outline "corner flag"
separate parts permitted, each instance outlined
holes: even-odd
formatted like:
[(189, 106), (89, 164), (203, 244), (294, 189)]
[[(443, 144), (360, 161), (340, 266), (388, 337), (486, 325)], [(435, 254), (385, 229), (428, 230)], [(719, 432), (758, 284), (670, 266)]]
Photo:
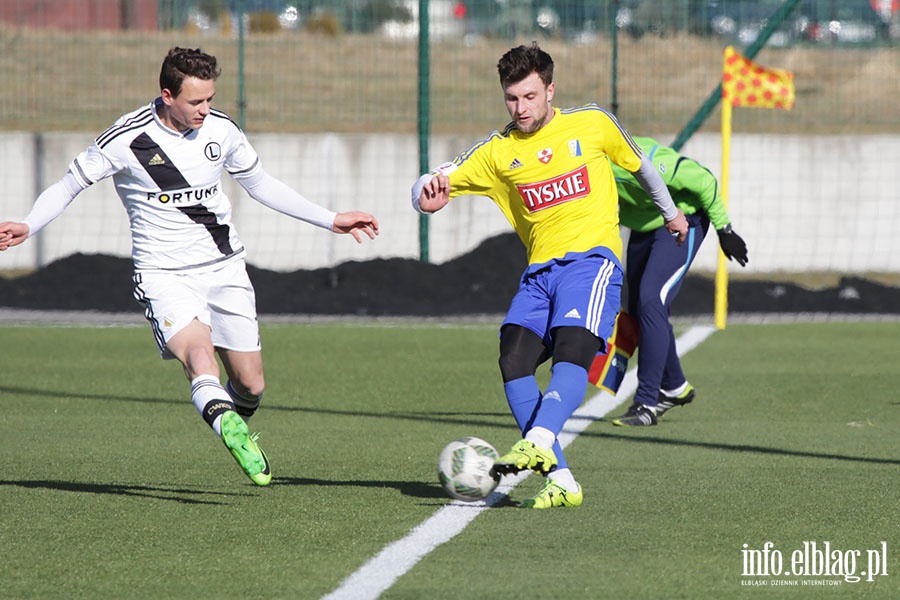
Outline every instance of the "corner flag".
[(737, 52), (732, 46), (726, 46), (724, 53), (723, 86), (723, 100), (733, 106), (740, 107), (778, 108), (789, 109), (793, 107), (795, 96), (792, 73), (781, 69), (761, 67)]
[[(795, 97), (792, 73), (786, 70), (763, 67), (738, 53), (732, 46), (727, 46), (724, 51), (724, 60), (722, 80), (722, 156), (721, 199), (727, 210), (728, 202), (728, 186), (732, 107), (746, 107), (792, 109)], [(727, 315), (727, 292), (728, 278), (725, 255), (720, 250), (716, 275), (715, 294), (715, 320), (718, 329), (724, 329)]]

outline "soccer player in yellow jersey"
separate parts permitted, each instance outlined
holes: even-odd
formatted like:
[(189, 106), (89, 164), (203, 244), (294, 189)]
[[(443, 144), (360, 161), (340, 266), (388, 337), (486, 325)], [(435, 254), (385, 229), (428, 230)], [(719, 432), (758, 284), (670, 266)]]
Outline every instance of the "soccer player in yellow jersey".
[[(459, 195), (488, 195), (503, 212), (527, 248), (528, 265), (500, 330), (500, 368), (508, 404), (524, 437), (494, 464), (494, 471), (502, 475), (531, 469), (548, 477), (539, 494), (520, 505), (538, 509), (582, 504), (583, 493), (566, 462), (556, 436), (584, 398), (591, 360), (611, 335), (619, 308), (623, 275), (620, 259), (622, 247), (618, 226), (618, 198), (609, 160), (633, 173), (663, 215), (666, 229), (681, 243), (689, 230), (683, 213), (677, 209), (660, 175), (613, 116), (593, 104), (564, 111), (553, 107), (553, 59), (536, 44), (511, 48), (498, 62), (499, 77), (511, 123), (449, 162), (420, 177), (412, 189), (412, 203), (416, 210), (430, 215)], [(534, 376), (538, 365), (552, 356), (551, 380), (542, 394)]]

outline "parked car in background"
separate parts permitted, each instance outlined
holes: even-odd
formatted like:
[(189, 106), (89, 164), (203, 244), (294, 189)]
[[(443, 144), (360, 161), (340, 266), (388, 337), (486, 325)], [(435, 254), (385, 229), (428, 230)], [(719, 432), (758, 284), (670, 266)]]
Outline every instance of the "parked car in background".
[[(770, 20), (788, 0), (429, 0), (430, 31), (434, 39), (465, 37), (473, 41), (479, 37), (510, 39), (545, 38), (563, 39), (573, 43), (588, 43), (617, 30), (634, 38), (650, 35), (663, 37), (685, 33), (718, 38), (744, 47), (754, 42)], [(171, 9), (165, 14), (172, 27), (187, 23), (200, 30), (238, 30), (237, 13), (242, 12), (244, 29), (258, 32), (289, 31), (376, 33), (392, 39), (411, 39), (418, 35), (418, 0), (166, 0)], [(882, 43), (900, 39), (900, 19), (897, 14), (898, 0), (800, 0), (766, 43), (771, 46), (782, 47), (799, 43), (844, 45)]]
[[(466, 7), (467, 35), (471, 37), (492, 37), (512, 39), (529, 35), (566, 40), (575, 43), (587, 43), (611, 32), (614, 25), (620, 30), (639, 38), (649, 28), (639, 12), (643, 5), (650, 6), (656, 4), (656, 0), (548, 0), (464, 0)], [(696, 2), (699, 0), (672, 0), (679, 2)]]
[[(798, 43), (831, 44), (870, 44), (890, 41), (892, 37), (892, 27), (891, 0), (882, 4), (882, 0), (802, 0), (795, 7), (766, 43), (771, 46), (782, 47)], [(746, 47), (754, 42), (770, 20), (786, 0), (709, 0), (704, 9), (709, 33)]]
[[(762, 0), (752, 1), (724, 0), (708, 0), (706, 7), (706, 16), (710, 33), (743, 46), (748, 46), (754, 42), (770, 20), (784, 4), (784, 0)], [(772, 35), (767, 42), (770, 46), (783, 47), (805, 40), (810, 22), (810, 18), (806, 11), (798, 5)]]
[(465, 0), (465, 30), (467, 39), (488, 38), (515, 39), (524, 36), (540, 35), (545, 36), (551, 35), (559, 29), (559, 18), (557, 13), (542, 6), (538, 6), (540, 0)]
[(817, 43), (844, 44), (869, 44), (891, 39), (891, 2), (882, 3), (877, 0), (807, 0), (803, 5), (802, 9), (809, 19), (809, 23), (805, 33), (805, 39)]
[[(419, 0), (373, 0), (367, 5), (370, 23), (376, 27), (378, 32), (384, 37), (395, 40), (414, 39), (419, 36)], [(430, 39), (436, 41), (449, 38), (461, 38), (465, 32), (465, 5), (459, 0), (429, 0), (428, 9)], [(371, 7), (382, 7), (382, 12), (372, 11)]]
[(686, 32), (697, 35), (708, 33), (708, 29), (705, 25), (706, 17), (706, 0), (619, 0), (616, 19), (618, 27), (633, 37), (638, 38), (646, 34), (664, 37)]

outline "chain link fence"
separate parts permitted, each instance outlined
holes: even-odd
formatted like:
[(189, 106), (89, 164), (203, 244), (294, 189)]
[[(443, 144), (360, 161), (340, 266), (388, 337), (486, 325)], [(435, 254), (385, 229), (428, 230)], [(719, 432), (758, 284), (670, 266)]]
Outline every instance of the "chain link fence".
[[(338, 210), (354, 207), (372, 211), (384, 220), (386, 239), (359, 249), (335, 249), (306, 226), (272, 225), (245, 202), (240, 189), (232, 190), (239, 225), (258, 265), (285, 270), (381, 256), (418, 256), (417, 218), (408, 208), (408, 189), (419, 173), (418, 135), (427, 135), (430, 164), (445, 161), (508, 121), (496, 74), (496, 61), (510, 46), (537, 41), (556, 59), (557, 107), (595, 103), (614, 111), (627, 130), (672, 143), (721, 81), (723, 47), (749, 48), (784, 1), (774, 0), (217, 0), (0, 0), (0, 167), (4, 172), (0, 219), (22, 217), (41, 188), (59, 178), (76, 152), (120, 116), (157, 96), (161, 57), (173, 45), (199, 47), (219, 57), (224, 72), (217, 84), (216, 106), (241, 123), (260, 151), (266, 168), (311, 198)], [(872, 231), (900, 227), (895, 159), (900, 130), (896, 102), (900, 89), (900, 27), (896, 0), (799, 0), (753, 60), (794, 72), (797, 102), (793, 110), (735, 110), (731, 209), (759, 259), (750, 263), (761, 271), (900, 272), (893, 242), (871, 243)], [(129, 255), (127, 226), (108, 185), (103, 216), (75, 206), (45, 230), (42, 249), (0, 255), (0, 271), (31, 268), (76, 251)], [(448, 260), (507, 227), (491, 208), (478, 205), (442, 222), (434, 218), (433, 261)], [(706, 115), (684, 149), (718, 172), (718, 108)], [(419, 44), (420, 7), (428, 6), (429, 38), (425, 63)], [(428, 113), (423, 133), (419, 107), (419, 77), (427, 77)], [(849, 213), (858, 219), (849, 232), (836, 227)], [(817, 225), (797, 237), (797, 225), (813, 220)], [(796, 262), (783, 259), (801, 249), (805, 256)], [(72, 240), (73, 231), (103, 231)]]

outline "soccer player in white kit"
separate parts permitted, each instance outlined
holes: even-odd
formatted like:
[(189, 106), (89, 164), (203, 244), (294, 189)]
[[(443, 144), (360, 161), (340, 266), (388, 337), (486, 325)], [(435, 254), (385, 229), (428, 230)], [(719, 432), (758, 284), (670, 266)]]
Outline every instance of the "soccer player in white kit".
[[(231, 219), (231, 203), (221, 189), (222, 171), (229, 173), (255, 200), (279, 212), (337, 233), (349, 233), (361, 244), (363, 234), (372, 239), (378, 234), (377, 218), (361, 211), (336, 213), (310, 201), (263, 170), (258, 155), (238, 126), (225, 114), (211, 107), (220, 70), (216, 58), (197, 49), (174, 48), (168, 52), (160, 72), (161, 95), (148, 105), (121, 117), (72, 162), (65, 176), (42, 193), (22, 222), (0, 222), (0, 251), (20, 244), (58, 217), (80, 192), (110, 175), (130, 220), (135, 297), (144, 307), (163, 359), (178, 358), (190, 383), (191, 400), (203, 418), (219, 436), (249, 478), (260, 487), (271, 483), (270, 462), (248, 430), (248, 421), (258, 407), (265, 387), (254, 291), (244, 265), (246, 252)], [(222, 386), (217, 354), (227, 374), (226, 384)]]

